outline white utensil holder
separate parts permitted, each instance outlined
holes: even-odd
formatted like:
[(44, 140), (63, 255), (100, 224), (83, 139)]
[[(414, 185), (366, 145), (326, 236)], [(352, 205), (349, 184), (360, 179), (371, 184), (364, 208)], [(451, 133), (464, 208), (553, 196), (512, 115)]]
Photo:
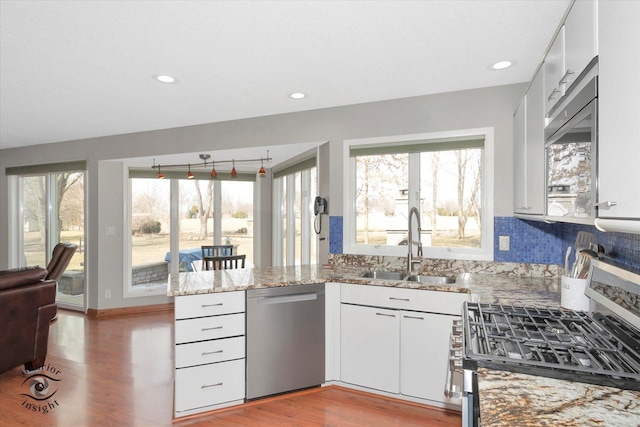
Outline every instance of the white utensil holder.
[(579, 311), (589, 311), (590, 305), (590, 299), (584, 294), (589, 282), (589, 279), (581, 279), (562, 276), (561, 279), (561, 307), (567, 309)]

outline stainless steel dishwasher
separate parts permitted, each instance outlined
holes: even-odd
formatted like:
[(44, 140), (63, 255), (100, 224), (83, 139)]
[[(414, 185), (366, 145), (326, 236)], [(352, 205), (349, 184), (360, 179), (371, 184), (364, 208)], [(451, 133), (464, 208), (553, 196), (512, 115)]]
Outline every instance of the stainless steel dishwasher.
[(250, 290), (247, 291), (246, 317), (247, 321), (246, 390), (247, 400), (323, 384), (325, 377), (325, 295), (324, 284), (315, 284)]

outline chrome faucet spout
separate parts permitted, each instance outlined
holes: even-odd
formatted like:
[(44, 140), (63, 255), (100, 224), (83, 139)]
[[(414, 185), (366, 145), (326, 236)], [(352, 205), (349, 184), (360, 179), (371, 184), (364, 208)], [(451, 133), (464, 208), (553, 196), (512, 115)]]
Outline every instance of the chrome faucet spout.
[[(421, 223), (419, 211), (416, 207), (412, 207), (409, 212), (408, 219), (408, 240), (407, 244), (408, 248), (407, 263), (407, 274), (410, 275), (414, 272), (414, 264), (418, 264), (421, 263), (423, 254), (422, 250), (421, 235)], [(416, 241), (413, 237), (412, 223), (412, 216), (416, 216), (417, 226), (417, 230), (418, 236)], [(413, 245), (417, 245), (417, 255), (415, 258), (413, 255)]]

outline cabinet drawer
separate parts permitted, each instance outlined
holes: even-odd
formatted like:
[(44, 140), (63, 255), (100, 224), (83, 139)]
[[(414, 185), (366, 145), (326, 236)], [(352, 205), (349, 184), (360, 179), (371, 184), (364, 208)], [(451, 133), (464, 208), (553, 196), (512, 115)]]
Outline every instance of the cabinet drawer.
[(178, 345), (175, 348), (175, 364), (176, 368), (181, 368), (185, 367), (226, 361), (245, 357), (245, 336), (230, 338)]
[(245, 334), (245, 313), (239, 313), (237, 314), (225, 315), (183, 320), (179, 320), (175, 322), (175, 342), (178, 344), (216, 339), (242, 335)]
[(463, 302), (468, 300), (470, 294), (463, 293), (395, 288), (370, 285), (364, 285), (342, 284), (341, 293), (341, 302), (354, 304), (381, 307), (438, 313), (460, 315)]
[(231, 361), (176, 370), (175, 379), (175, 411), (179, 412), (227, 402), (244, 399), (245, 395), (245, 359)]
[(245, 311), (245, 291), (235, 291), (233, 292), (226, 292), (211, 294), (205, 294), (181, 296), (175, 298), (175, 320), (217, 315), (242, 312)]

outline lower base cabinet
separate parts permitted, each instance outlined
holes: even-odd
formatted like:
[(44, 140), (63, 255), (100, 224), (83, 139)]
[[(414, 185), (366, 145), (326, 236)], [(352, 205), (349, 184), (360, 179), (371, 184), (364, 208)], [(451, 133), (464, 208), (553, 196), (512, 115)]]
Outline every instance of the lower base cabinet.
[(400, 315), (400, 392), (405, 395), (451, 404), (459, 404), (459, 400), (446, 398), (444, 392), (447, 372), (449, 368), (448, 353), (450, 332), (453, 320), (461, 317), (429, 313), (402, 311)]
[(430, 404), (453, 408), (459, 407), (460, 400), (445, 397), (444, 391), (448, 369), (449, 341), (453, 319), (459, 319), (463, 302), (468, 299), (468, 294), (365, 286), (359, 285), (343, 284), (340, 308), (340, 382), (419, 399), (428, 400)]
[(218, 404), (245, 399), (245, 358), (236, 360), (180, 369), (176, 369), (175, 380), (175, 411), (180, 412), (208, 406), (213, 403)]
[(392, 393), (399, 393), (399, 376), (398, 367), (400, 359), (400, 346), (399, 319), (397, 311), (356, 305), (341, 304), (341, 381)]

